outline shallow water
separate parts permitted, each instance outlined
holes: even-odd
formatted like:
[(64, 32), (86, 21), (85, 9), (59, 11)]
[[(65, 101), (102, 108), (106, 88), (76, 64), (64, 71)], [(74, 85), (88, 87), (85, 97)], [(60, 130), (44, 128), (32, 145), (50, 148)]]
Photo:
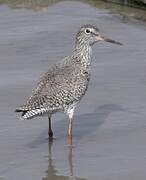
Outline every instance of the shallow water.
[[(146, 33), (145, 26), (137, 23), (136, 24), (126, 21), (111, 13), (107, 10), (95, 8), (82, 2), (61, 2), (53, 4), (42, 11), (33, 11), (29, 9), (10, 8), (4, 4), (0, 6), (1, 17), (0, 22), (0, 120), (0, 179), (9, 180), (23, 179), (34, 180), (64, 180), (68, 179), (89, 180), (124, 180), (122, 179), (131, 180), (145, 180), (146, 174), (146, 145), (145, 141), (146, 133), (146, 65), (145, 61), (146, 57)], [(90, 23), (98, 26), (103, 34), (124, 44), (123, 46), (118, 46), (106, 43), (100, 43), (95, 45), (93, 49), (92, 79), (87, 93), (76, 112), (74, 124), (74, 131), (73, 148), (67, 147), (67, 117), (61, 114), (53, 116), (53, 127), (56, 138), (53, 143), (48, 144), (47, 135), (48, 122), (46, 117), (41, 117), (28, 121), (19, 121), (18, 115), (13, 112), (16, 107), (24, 102), (42, 73), (46, 71), (48, 66), (53, 63), (58, 61), (65, 56), (71, 53), (74, 43), (74, 36), (79, 26), (86, 23)]]

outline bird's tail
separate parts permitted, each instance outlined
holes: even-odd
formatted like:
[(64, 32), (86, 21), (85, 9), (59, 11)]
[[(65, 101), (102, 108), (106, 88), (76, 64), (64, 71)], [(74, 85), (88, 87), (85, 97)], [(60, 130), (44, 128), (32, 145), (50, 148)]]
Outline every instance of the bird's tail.
[(19, 119), (23, 120), (32, 118), (34, 116), (30, 115), (30, 114), (28, 109), (25, 109), (21, 107), (19, 109), (18, 107), (15, 111), (15, 112), (20, 113), (21, 113), (21, 118)]
[(47, 109), (43, 108), (35, 109), (31, 109), (31, 110), (20, 107), (21, 108), (17, 108), (15, 111), (15, 112), (20, 113), (21, 113), (21, 119), (20, 117), (21, 120), (30, 119), (36, 116), (42, 115), (43, 113), (47, 112)]

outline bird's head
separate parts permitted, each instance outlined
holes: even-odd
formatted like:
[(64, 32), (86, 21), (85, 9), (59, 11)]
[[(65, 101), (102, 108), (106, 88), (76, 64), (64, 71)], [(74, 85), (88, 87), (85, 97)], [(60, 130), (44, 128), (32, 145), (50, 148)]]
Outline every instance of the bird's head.
[(90, 24), (86, 25), (85, 25), (81, 27), (76, 36), (76, 44), (83, 44), (92, 45), (97, 42), (102, 41), (104, 41), (120, 45), (122, 45), (122, 43), (118, 42), (108, 38), (104, 37), (100, 32), (98, 28), (92, 25), (88, 25)]

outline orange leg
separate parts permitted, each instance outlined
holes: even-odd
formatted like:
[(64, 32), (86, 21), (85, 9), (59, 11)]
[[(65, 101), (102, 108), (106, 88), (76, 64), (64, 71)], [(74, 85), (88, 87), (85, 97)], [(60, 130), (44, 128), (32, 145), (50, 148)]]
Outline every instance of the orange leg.
[(75, 107), (74, 107), (68, 111), (69, 120), (68, 131), (68, 141), (69, 145), (72, 145), (72, 131), (73, 127), (72, 129), (73, 123), (73, 116)]
[(68, 136), (71, 137), (72, 137), (72, 129), (73, 119), (71, 117), (69, 120), (68, 132)]

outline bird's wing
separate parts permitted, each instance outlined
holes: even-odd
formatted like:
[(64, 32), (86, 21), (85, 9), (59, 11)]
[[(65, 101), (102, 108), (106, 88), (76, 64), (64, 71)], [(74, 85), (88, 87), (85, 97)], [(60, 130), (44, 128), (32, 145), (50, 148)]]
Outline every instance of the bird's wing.
[[(57, 109), (59, 109), (59, 107), (63, 101), (64, 100), (62, 94), (63, 94), (67, 93), (65, 91), (70, 88), (68, 82), (70, 78), (71, 80), (71, 73), (73, 72), (73, 68), (67, 65), (63, 66), (59, 65), (53, 65), (44, 75), (41, 79), (37, 86), (33, 91), (31, 96), (26, 103), (22, 106), (16, 109), (16, 112), (22, 112), (22, 118), (24, 119), (28, 119), (37, 115), (43, 114), (45, 112), (51, 111)], [(62, 95), (62, 99), (61, 97)]]
[(72, 67), (69, 65), (59, 63), (59, 64), (51, 66), (49, 70), (44, 74), (37, 85), (37, 87), (33, 90), (32, 95), (30, 98), (34, 96), (35, 95), (43, 95), (52, 96), (60, 90), (66, 89), (65, 88), (68, 84), (68, 82), (72, 80), (74, 72), (74, 67)]

